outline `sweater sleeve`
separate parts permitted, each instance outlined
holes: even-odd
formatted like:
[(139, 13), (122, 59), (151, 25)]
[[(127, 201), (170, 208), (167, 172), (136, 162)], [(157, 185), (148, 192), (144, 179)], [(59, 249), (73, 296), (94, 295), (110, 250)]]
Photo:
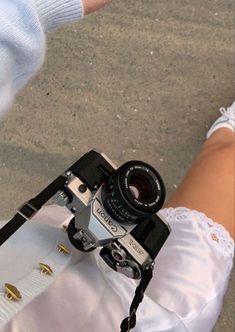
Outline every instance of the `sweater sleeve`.
[(82, 0), (0, 0), (0, 117), (10, 107), (15, 95), (41, 67), (45, 56), (46, 43), (45, 38), (45, 33), (58, 27), (68, 22), (77, 21), (83, 17), (84, 11)]

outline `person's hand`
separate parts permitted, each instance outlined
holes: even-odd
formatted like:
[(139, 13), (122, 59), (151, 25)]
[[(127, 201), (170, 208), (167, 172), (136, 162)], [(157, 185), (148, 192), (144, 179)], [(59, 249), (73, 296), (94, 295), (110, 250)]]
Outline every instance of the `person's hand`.
[(111, 2), (111, 0), (83, 0), (84, 10), (85, 15), (89, 14), (99, 9), (107, 4)]

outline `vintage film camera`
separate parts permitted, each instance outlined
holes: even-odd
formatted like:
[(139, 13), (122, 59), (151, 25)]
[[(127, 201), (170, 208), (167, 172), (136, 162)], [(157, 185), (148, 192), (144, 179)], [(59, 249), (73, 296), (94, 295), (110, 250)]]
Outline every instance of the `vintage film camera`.
[(104, 247), (99, 254), (111, 268), (131, 278), (140, 279), (144, 270), (153, 264), (155, 258), (165, 241), (169, 233), (169, 225), (156, 213), (162, 207), (165, 197), (165, 189), (161, 178), (157, 171), (142, 161), (129, 161), (117, 169), (113, 163), (104, 155), (92, 151), (79, 160), (75, 167), (67, 172), (68, 180), (63, 190), (56, 194), (55, 198), (58, 204), (65, 206), (75, 215), (68, 227), (68, 236), (73, 245), (78, 249), (84, 251), (90, 251), (98, 247)]
[(40, 193), (21, 207), (16, 214), (0, 231), (0, 245), (6, 241), (24, 222), (32, 218), (43, 205), (52, 197), (57, 204), (67, 207), (74, 215), (68, 227), (68, 236), (72, 244), (80, 251), (89, 252), (101, 246), (100, 257), (114, 270), (121, 273), (130, 278), (141, 280), (132, 303), (129, 316), (122, 322), (121, 331), (128, 331), (135, 326), (136, 320), (135, 314), (138, 307), (143, 298), (144, 292), (151, 279), (154, 265), (154, 260), (165, 242), (170, 232), (170, 227), (164, 219), (158, 212), (161, 208), (165, 199), (165, 189), (163, 181), (157, 171), (151, 166), (141, 161), (130, 161), (117, 168), (105, 155), (92, 150), (82, 157)]

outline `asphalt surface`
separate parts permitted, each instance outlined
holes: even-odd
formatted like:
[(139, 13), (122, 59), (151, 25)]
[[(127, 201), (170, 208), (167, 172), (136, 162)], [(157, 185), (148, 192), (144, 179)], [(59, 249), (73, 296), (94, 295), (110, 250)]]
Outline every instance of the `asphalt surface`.
[[(195, 1), (179, 0), (165, 2), (161, 0), (130, 1), (117, 1), (103, 10), (88, 17), (82, 22), (67, 26), (49, 35), (47, 60), (42, 70), (17, 97), (12, 109), (0, 124), (0, 213), (1, 219), (10, 217), (19, 205), (33, 196), (84, 153), (93, 148), (104, 152), (119, 165), (130, 159), (141, 159), (150, 163), (158, 169), (166, 183), (168, 195), (175, 189), (200, 148), (208, 128), (213, 120), (218, 116), (218, 107), (230, 105), (234, 97), (235, 86), (234, 77), (234, 0)], [(235, 330), (235, 284), (233, 271), (222, 314), (213, 332), (231, 332)]]

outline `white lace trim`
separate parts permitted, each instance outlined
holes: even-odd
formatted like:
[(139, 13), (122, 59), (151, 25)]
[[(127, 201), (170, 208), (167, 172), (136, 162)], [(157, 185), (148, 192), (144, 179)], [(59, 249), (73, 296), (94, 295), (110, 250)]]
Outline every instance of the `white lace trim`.
[(222, 254), (225, 256), (234, 258), (234, 241), (231, 237), (228, 231), (222, 225), (215, 222), (209, 218), (203, 213), (183, 207), (179, 207), (175, 208), (166, 208), (161, 210), (160, 212), (170, 225), (181, 222), (185, 223), (186, 222), (197, 222), (197, 223), (202, 231), (205, 232), (208, 242)]

